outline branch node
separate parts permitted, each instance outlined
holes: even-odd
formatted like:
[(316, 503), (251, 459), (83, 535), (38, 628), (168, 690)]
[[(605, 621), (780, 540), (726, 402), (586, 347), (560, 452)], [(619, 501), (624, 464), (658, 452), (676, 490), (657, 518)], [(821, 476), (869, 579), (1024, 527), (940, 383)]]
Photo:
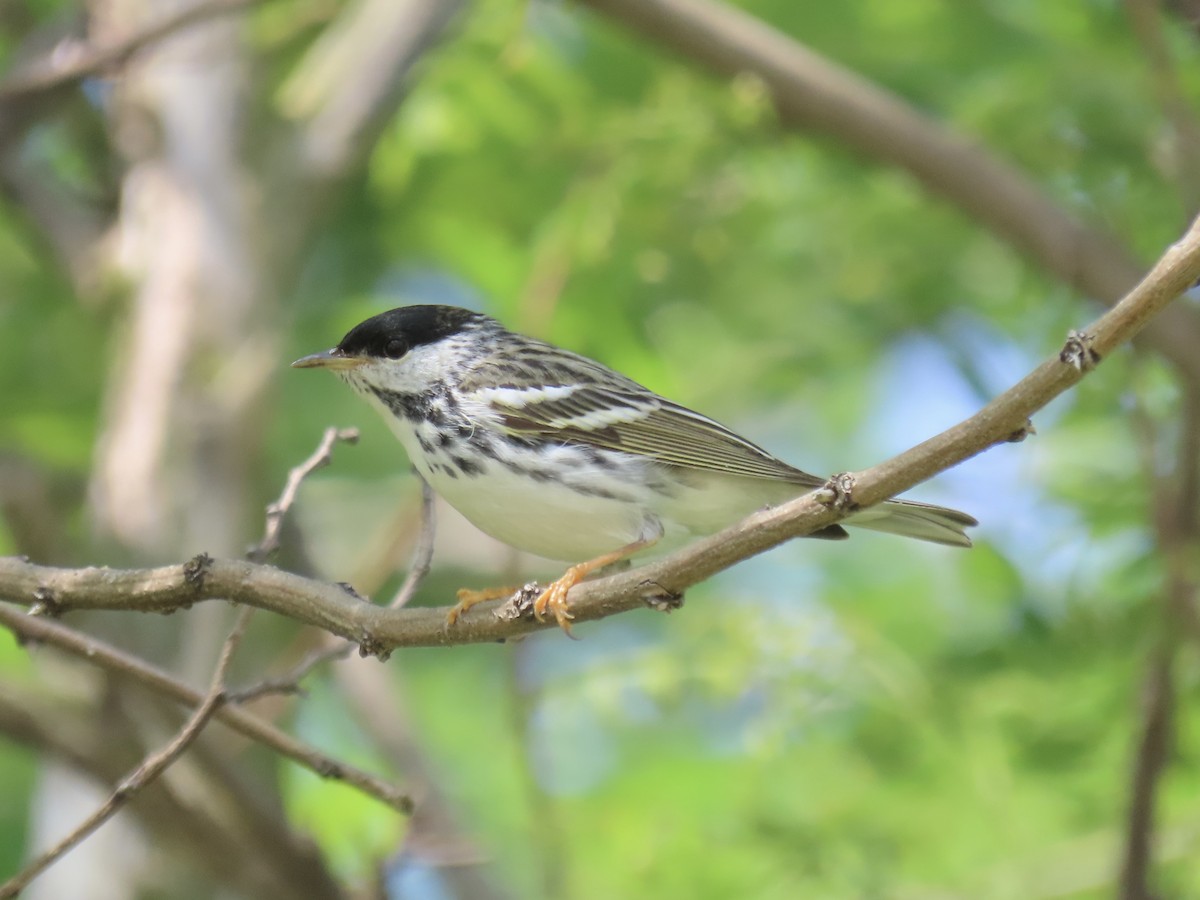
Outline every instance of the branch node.
[(206, 573), (213, 563), (213, 558), (204, 551), (185, 562), (182, 568), (185, 582), (192, 587), (197, 590), (202, 588)]
[(279, 679), (267, 679), (255, 685), (228, 692), (226, 699), (231, 705), (242, 705), (268, 695), (307, 697), (309, 692), (298, 683)]
[(334, 446), (339, 442), (355, 444), (359, 437), (358, 429), (352, 428), (339, 429), (333, 426), (326, 428), (317, 449), (304, 461), (290, 470), (280, 497), (266, 506), (266, 520), (264, 534), (260, 542), (248, 548), (246, 554), (247, 558), (255, 562), (266, 562), (280, 549), (283, 522), (296, 501), (301, 484), (315, 471), (331, 463)]
[(1002, 442), (1016, 443), (1023, 442), (1026, 438), (1037, 434), (1037, 430), (1031, 419), (1026, 419), (1025, 423), (1020, 427), (1015, 430), (1002, 440)]
[(355, 599), (365, 602), (370, 602), (368, 598), (359, 593), (349, 582), (336, 582), (336, 586), (340, 587), (345, 592)]
[(318, 763), (313, 769), (321, 778), (343, 780), (345, 776), (344, 768), (338, 763), (332, 759), (326, 758)]
[(542, 594), (542, 589), (538, 582), (533, 581), (527, 583), (513, 593), (511, 597), (492, 612), (496, 619), (503, 621), (514, 621), (523, 617), (532, 618), (534, 601)]
[(390, 657), (393, 650), (377, 638), (365, 633), (357, 640), (359, 656), (363, 658), (374, 656), (381, 662), (386, 662)]
[(641, 598), (647, 607), (658, 612), (668, 613), (681, 608), (684, 604), (685, 596), (683, 592), (671, 590), (652, 580), (645, 580), (641, 584), (642, 591)]
[(1081, 372), (1088, 372), (1101, 362), (1101, 355), (1093, 348), (1094, 336), (1090, 333), (1085, 331), (1071, 330), (1068, 334), (1067, 340), (1059, 354), (1060, 362), (1069, 365)]
[(842, 512), (851, 511), (857, 508), (857, 504), (853, 500), (853, 490), (856, 484), (854, 476), (846, 471), (832, 475), (815, 493), (816, 500), (823, 505)]
[(27, 614), (31, 616), (37, 616), (47, 618), (58, 618), (63, 614), (63, 609), (52, 589), (47, 586), (43, 585), (36, 588), (33, 593), (34, 602), (30, 607)]

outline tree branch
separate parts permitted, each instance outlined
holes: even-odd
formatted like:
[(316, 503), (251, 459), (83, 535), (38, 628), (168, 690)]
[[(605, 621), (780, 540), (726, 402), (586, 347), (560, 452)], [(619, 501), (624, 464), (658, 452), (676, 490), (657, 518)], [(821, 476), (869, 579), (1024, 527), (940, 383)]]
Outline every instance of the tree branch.
[[(354, 642), (323, 633), (318, 646), (289, 671), (280, 676), (265, 679), (236, 692), (236, 699), (241, 702), (268, 694), (297, 693), (301, 691), (300, 682), (314, 669), (328, 662), (345, 659), (355, 647)], [(420, 528), (411, 563), (404, 581), (387, 608), (395, 610), (406, 606), (430, 571), (436, 530), (433, 492), (426, 481), (413, 471), (422, 486), (422, 500), (420, 510)]]
[[(637, 32), (722, 75), (750, 72), (762, 80), (784, 124), (826, 133), (857, 153), (907, 171), (930, 192), (940, 195), (1057, 278), (1084, 295), (1108, 303), (1116, 302), (1139, 279), (1142, 269), (1124, 245), (1112, 235), (1087, 226), (1050, 200), (1028, 176), (979, 145), (926, 116), (899, 96), (820, 55), (741, 9), (708, 0), (577, 0)], [(1146, 338), (1192, 380), (1200, 383), (1200, 319), (1193, 310), (1171, 310), (1148, 330)]]
[[(162, 670), (96, 639), (54, 622), (19, 613), (9, 605), (0, 604), (0, 624), (10, 630), (18, 640), (52, 646), (86, 661), (105, 671), (129, 678), (146, 688), (183, 705), (195, 707), (204, 701), (203, 693), (179, 681)], [(233, 703), (231, 698), (231, 704), (218, 708), (215, 718), (236, 732), (267, 747), (321, 777), (340, 780), (402, 813), (411, 813), (411, 799), (397, 788), (353, 766), (345, 764), (315, 749)]]
[(134, 798), (139, 792), (158, 778), (194, 742), (210, 719), (226, 701), (224, 689), (226, 674), (233, 655), (241, 641), (255, 610), (246, 608), (242, 610), (223, 644), (206, 694), (177, 734), (166, 746), (149, 756), (131, 773), (118, 784), (106, 802), (59, 842), (36, 858), (15, 875), (0, 886), (0, 900), (16, 897), (30, 882), (94, 832)]
[(340, 429), (331, 427), (326, 429), (318, 446), (308, 458), (290, 470), (283, 490), (278, 499), (267, 506), (264, 536), (260, 542), (248, 551), (247, 558), (256, 562), (264, 562), (278, 550), (283, 521), (297, 498), (299, 489), (304, 480), (315, 471), (330, 464), (334, 446), (338, 441), (353, 444), (359, 440), (359, 431), (355, 428)]
[(124, 63), (136, 53), (189, 26), (212, 18), (239, 12), (257, 4), (263, 0), (211, 0), (187, 6), (140, 30), (105, 45), (90, 45), (86, 42), (62, 43), (52, 52), (10, 75), (0, 83), (0, 109), (16, 101), (25, 101), (72, 86), (87, 77), (99, 74)]
[(428, 483), (414, 470), (414, 476), (420, 481), (422, 496), (420, 514), (420, 527), (417, 542), (413, 551), (413, 557), (404, 581), (389, 605), (389, 609), (398, 609), (406, 607), (431, 569), (436, 532), (435, 495)]
[[(1139, 332), (1159, 312), (1200, 277), (1200, 219), (1177, 244), (1171, 246), (1143, 281), (1084, 332), (1072, 334), (1063, 350), (967, 420), (909, 450), (866, 471), (845, 477), (852, 489), (849, 504), (831, 505), (827, 491), (817, 490), (775, 508), (762, 510), (661, 560), (571, 589), (571, 608), (577, 622), (603, 618), (682, 591), (747, 558), (840, 520), (853, 510), (879, 503), (1025, 430), (1031, 416), (1078, 381), (1106, 355)], [(213, 559), (203, 554), (185, 564), (144, 570), (61, 569), (39, 566), (20, 558), (0, 558), (0, 597), (31, 607), (31, 612), (54, 615), (77, 609), (171, 611), (202, 600), (223, 599), (274, 611), (357, 642), (364, 654), (386, 655), (393, 647), (436, 646), (503, 640), (548, 626), (526, 619), (507, 621), (477, 614), (465, 617), (452, 629), (445, 628), (445, 609), (409, 608), (392, 610), (375, 606), (343, 588), (249, 562)]]

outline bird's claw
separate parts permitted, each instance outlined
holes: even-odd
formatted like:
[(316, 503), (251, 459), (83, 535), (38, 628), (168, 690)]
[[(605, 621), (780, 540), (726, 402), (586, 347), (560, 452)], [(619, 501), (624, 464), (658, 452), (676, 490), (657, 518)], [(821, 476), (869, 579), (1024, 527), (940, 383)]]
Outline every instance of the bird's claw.
[(574, 637), (571, 630), (570, 622), (574, 617), (568, 609), (568, 594), (571, 588), (581, 580), (581, 576), (576, 567), (572, 567), (560, 578), (550, 584), (534, 602), (532, 607), (534, 616), (539, 622), (544, 622), (547, 612), (551, 613), (559, 627), (570, 637)]
[(509, 587), (490, 588), (475, 590), (463, 588), (457, 592), (457, 603), (447, 612), (445, 624), (447, 628), (454, 626), (461, 617), (472, 607), (480, 603), (511, 596), (521, 589), (509, 586)]

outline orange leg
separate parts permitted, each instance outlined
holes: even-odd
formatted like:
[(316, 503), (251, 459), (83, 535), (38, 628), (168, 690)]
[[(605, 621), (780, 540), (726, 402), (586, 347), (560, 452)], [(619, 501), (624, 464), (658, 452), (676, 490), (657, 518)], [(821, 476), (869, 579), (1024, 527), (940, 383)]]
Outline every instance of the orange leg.
[(568, 594), (569, 590), (592, 573), (607, 566), (611, 565), (653, 544), (658, 540), (658, 535), (653, 538), (638, 540), (619, 549), (591, 560), (572, 566), (558, 579), (550, 584), (533, 603), (534, 614), (538, 621), (543, 621), (547, 611), (553, 614), (558, 625), (566, 634), (571, 635), (570, 621), (573, 617), (568, 610)]
[(447, 626), (452, 626), (468, 610), (475, 605), (484, 602), (497, 599), (510, 597), (520, 589), (519, 587), (500, 587), (480, 590), (460, 589), (457, 593), (458, 602), (448, 613), (446, 619)]

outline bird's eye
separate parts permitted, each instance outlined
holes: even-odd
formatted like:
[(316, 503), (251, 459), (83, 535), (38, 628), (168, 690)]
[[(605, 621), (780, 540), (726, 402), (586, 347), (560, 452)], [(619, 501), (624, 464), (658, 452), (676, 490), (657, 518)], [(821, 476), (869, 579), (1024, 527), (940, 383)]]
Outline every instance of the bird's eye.
[(405, 354), (408, 348), (405, 342), (398, 338), (392, 338), (384, 345), (384, 352), (387, 357), (391, 359), (399, 359)]

